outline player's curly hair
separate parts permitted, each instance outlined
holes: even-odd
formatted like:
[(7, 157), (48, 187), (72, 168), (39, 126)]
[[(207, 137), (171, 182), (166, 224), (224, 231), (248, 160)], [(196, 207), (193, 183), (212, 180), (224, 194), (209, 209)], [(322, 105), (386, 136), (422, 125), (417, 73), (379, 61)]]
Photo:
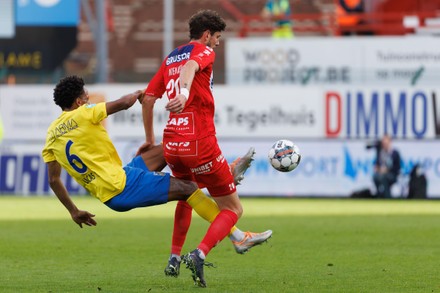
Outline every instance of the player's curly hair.
[(204, 31), (209, 30), (213, 34), (216, 32), (221, 32), (225, 30), (226, 24), (224, 20), (217, 12), (210, 10), (200, 10), (190, 18), (188, 22), (189, 26), (190, 39), (198, 39), (202, 36)]
[(60, 106), (62, 110), (69, 108), (72, 106), (76, 98), (80, 97), (84, 92), (84, 82), (82, 78), (74, 75), (72, 76), (68, 76), (61, 79), (54, 89), (54, 101), (56, 105)]

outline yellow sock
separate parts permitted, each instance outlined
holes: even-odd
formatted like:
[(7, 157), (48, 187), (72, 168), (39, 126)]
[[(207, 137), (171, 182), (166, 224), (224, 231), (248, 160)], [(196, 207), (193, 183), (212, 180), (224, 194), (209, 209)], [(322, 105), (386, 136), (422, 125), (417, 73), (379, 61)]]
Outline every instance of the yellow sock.
[(187, 203), (196, 211), (196, 213), (204, 219), (211, 223), (212, 223), (220, 211), (217, 205), (213, 200), (209, 198), (199, 189), (198, 189), (187, 199)]
[[(198, 189), (187, 199), (187, 203), (196, 211), (196, 213), (204, 219), (211, 223), (212, 223), (220, 211), (215, 201), (208, 197), (199, 189)], [(234, 226), (231, 230), (230, 234), (238, 228)]]

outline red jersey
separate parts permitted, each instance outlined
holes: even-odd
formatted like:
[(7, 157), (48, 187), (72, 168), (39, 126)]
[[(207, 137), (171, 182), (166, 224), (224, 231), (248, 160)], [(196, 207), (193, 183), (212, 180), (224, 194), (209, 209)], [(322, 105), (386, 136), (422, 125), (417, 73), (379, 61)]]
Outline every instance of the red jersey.
[(161, 97), (165, 91), (169, 99), (173, 99), (180, 90), (179, 77), (182, 66), (189, 60), (193, 60), (197, 62), (199, 66), (199, 70), (195, 75), (185, 107), (181, 113), (170, 113), (168, 122), (164, 130), (164, 139), (175, 141), (185, 142), (192, 141), (215, 135), (214, 114), (215, 110), (214, 99), (212, 94), (213, 74), (213, 65), (215, 58), (215, 53), (213, 49), (197, 42), (191, 42), (175, 49), (168, 55), (162, 63), (160, 68), (148, 85), (145, 94), (150, 96)]

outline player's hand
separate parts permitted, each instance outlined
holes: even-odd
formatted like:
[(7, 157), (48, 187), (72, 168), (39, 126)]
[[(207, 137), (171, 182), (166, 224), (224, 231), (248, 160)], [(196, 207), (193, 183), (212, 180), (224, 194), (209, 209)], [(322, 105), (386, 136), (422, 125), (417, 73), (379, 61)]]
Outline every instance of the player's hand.
[(96, 226), (97, 224), (97, 222), (92, 218), (96, 216), (86, 211), (78, 210), (72, 214), (71, 215), (74, 222), (80, 226), (80, 228), (82, 228), (82, 224), (84, 224), (88, 226)]
[(142, 103), (144, 96), (144, 91), (140, 90), (137, 90), (137, 91), (133, 93), (133, 94), (137, 96), (136, 99), (140, 102), (138, 103)]
[(177, 94), (175, 98), (170, 100), (167, 104), (165, 108), (168, 111), (175, 113), (181, 113), (186, 105), (187, 99), (184, 95), (180, 94)]
[(151, 142), (146, 142), (142, 144), (139, 148), (136, 153), (136, 156), (138, 156), (147, 151), (153, 147), (154, 147), (154, 141), (153, 143)]

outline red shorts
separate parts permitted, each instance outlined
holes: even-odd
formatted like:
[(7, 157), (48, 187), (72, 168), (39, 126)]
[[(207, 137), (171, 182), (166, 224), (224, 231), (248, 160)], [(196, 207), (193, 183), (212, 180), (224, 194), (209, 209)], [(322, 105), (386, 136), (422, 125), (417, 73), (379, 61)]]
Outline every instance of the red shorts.
[(236, 189), (231, 171), (228, 163), (224, 157), (219, 147), (215, 136), (211, 136), (200, 140), (188, 142), (176, 142), (166, 139), (163, 140), (164, 157), (174, 176), (177, 178), (189, 180), (196, 182), (200, 188), (207, 188), (212, 197), (217, 197), (232, 194)]

